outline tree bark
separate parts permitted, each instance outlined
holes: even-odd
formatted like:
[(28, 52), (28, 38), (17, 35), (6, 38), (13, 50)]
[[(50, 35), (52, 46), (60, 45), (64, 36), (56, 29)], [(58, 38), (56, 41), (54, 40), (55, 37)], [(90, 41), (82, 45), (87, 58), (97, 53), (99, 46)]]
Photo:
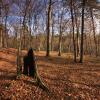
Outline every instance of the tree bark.
[(62, 14), (60, 16), (60, 24), (59, 22), (60, 26), (60, 27), (59, 31), (60, 29), (59, 34), (59, 46), (58, 50), (59, 48), (58, 55), (59, 56), (61, 56), (62, 48), (62, 22), (63, 12), (62, 10)]
[(0, 48), (4, 47), (3, 46), (3, 36), (2, 29), (0, 29)]
[(84, 35), (84, 13), (85, 1), (87, 0), (82, 0), (82, 19), (81, 32), (81, 38), (80, 51), (80, 61), (78, 62), (82, 63), (83, 61), (83, 46), (84, 42), (83, 44), (84, 39), (83, 41), (84, 37), (83, 39)]
[(78, 9), (76, 7), (76, 10), (74, 5), (74, 8), (75, 18), (76, 30), (77, 31), (76, 38), (76, 55), (78, 58), (80, 50), (79, 49), (79, 28), (78, 17), (76, 13), (77, 11), (78, 13)]
[(49, 0), (48, 10), (47, 15), (48, 19), (47, 20), (47, 49), (46, 56), (50, 56), (50, 26), (51, 14), (51, 6), (52, 0)]
[[(22, 71), (22, 67), (21, 56), (21, 44), (22, 46), (21, 42), (22, 38), (21, 33), (21, 29), (19, 34), (18, 32), (17, 35), (17, 78), (21, 78), (20, 77)], [(20, 19), (20, 28), (21, 26), (21, 17)]]
[(54, 37), (54, 24), (53, 13), (52, 14), (52, 31), (51, 44), (51, 51), (53, 51), (53, 47), (54, 43), (53, 45)]
[(71, 0), (71, 5), (70, 9), (71, 13), (72, 27), (73, 38), (73, 42), (74, 54), (74, 62), (76, 62), (76, 47), (75, 40), (74, 27), (74, 23), (73, 10), (73, 0)]
[[(58, 56), (61, 56), (61, 51), (62, 51), (62, 31), (61, 31), (61, 28), (62, 28), (60, 24), (60, 35), (59, 35), (59, 51), (58, 51)], [(61, 23), (60, 23), (61, 24)]]
[(94, 38), (95, 48), (95, 54), (97, 58), (98, 55), (98, 50), (97, 46), (98, 48), (97, 44), (96, 35), (94, 23), (93, 12), (91, 8), (90, 10), (91, 18), (93, 30), (93, 32), (94, 36), (93, 34)]
[[(3, 46), (3, 37), (2, 24), (3, 23), (1, 11), (2, 9), (2, 3), (0, 3), (0, 24), (1, 22), (0, 31), (0, 48), (4, 47)], [(1, 0), (1, 2), (2, 2), (2, 1)]]
[(5, 25), (5, 45), (6, 49), (8, 45), (7, 38), (8, 40), (7, 28), (7, 16), (6, 14)]

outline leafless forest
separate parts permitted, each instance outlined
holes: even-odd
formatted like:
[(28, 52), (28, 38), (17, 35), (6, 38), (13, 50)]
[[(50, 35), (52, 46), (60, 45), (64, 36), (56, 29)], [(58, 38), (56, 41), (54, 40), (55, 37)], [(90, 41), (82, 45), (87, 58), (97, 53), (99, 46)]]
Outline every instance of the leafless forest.
[[(100, 100), (100, 0), (0, 0), (0, 100)], [(24, 75), (20, 70), (23, 66), (23, 59), (29, 49), (29, 48), (33, 48), (35, 55), (36, 59), (35, 60), (39, 76), (47, 88), (48, 88), (49, 92), (46, 91), (36, 84), (34, 83), (35, 79), (31, 77)]]

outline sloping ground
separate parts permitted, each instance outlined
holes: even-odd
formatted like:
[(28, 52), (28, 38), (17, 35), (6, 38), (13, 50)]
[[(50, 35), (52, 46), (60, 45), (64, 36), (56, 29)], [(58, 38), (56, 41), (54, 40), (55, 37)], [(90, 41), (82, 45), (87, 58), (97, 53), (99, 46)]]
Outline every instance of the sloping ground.
[[(34, 53), (36, 54), (38, 69), (40, 76), (43, 81), (48, 87), (50, 91), (50, 94), (38, 87), (33, 84), (33, 79), (23, 75), (22, 74), (21, 79), (16, 79), (16, 50), (11, 48), (9, 49), (1, 49), (0, 52), (0, 100), (100, 100), (100, 60), (99, 58), (95, 58), (85, 57), (85, 59), (84, 64), (76, 64), (72, 62), (72, 56), (69, 54), (64, 54), (62, 55), (64, 56), (60, 57), (55, 56), (58, 55), (54, 51), (51, 55), (51, 57), (45, 57), (45, 52), (38, 52)], [(25, 53), (24, 51), (23, 55)]]

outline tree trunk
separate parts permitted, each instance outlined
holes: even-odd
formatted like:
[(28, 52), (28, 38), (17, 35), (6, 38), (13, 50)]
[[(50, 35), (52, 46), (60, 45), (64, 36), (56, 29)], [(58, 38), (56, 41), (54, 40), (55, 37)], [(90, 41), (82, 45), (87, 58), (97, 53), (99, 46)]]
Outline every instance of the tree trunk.
[(91, 17), (92, 24), (94, 37), (95, 49), (95, 54), (97, 58), (98, 54), (98, 47), (97, 49), (98, 46), (97, 45), (96, 34), (95, 30), (94, 21), (92, 9), (90, 9)]
[(2, 29), (0, 29), (0, 48), (4, 47), (3, 46), (3, 36)]
[(3, 46), (3, 38), (2, 25), (2, 20), (3, 22), (1, 12), (2, 6), (2, 4), (0, 2), (0, 25), (1, 23), (0, 30), (0, 48), (4, 47)]
[(77, 11), (78, 13), (78, 11), (77, 7), (76, 10), (74, 5), (74, 8), (75, 18), (76, 30), (77, 31), (76, 38), (76, 55), (78, 58), (79, 54), (79, 28), (78, 17), (76, 13)]
[(6, 49), (8, 45), (7, 38), (8, 40), (7, 28), (7, 16), (6, 14), (5, 25), (5, 45)]
[(74, 23), (73, 10), (73, 0), (71, 0), (71, 8), (70, 6), (71, 13), (72, 25), (72, 29), (73, 37), (73, 41), (74, 53), (74, 62), (76, 62), (76, 47), (75, 40), (74, 27)]
[(80, 51), (80, 63), (84, 62), (83, 61), (83, 43), (84, 45), (83, 41), (84, 31), (84, 10), (85, 4), (85, 0), (82, 0), (82, 19), (81, 32), (81, 38)]
[(59, 34), (59, 46), (58, 50), (59, 48), (58, 55), (59, 56), (61, 56), (62, 48), (62, 22), (63, 12), (62, 10), (62, 14), (60, 16), (60, 22), (59, 20), (60, 24), (59, 22), (60, 26), (60, 28), (59, 31), (60, 29)]
[(50, 26), (51, 14), (51, 4), (52, 0), (49, 0), (48, 10), (47, 17), (48, 15), (47, 24), (47, 49), (46, 56), (50, 56)]
[[(17, 35), (17, 78), (21, 78), (20, 77), (22, 70), (21, 55), (21, 39), (22, 41), (21, 33), (21, 29), (19, 34), (18, 32)], [(20, 19), (20, 28), (21, 26), (21, 17)]]
[(62, 35), (61, 26), (60, 24), (60, 29), (59, 42), (59, 49), (58, 56), (61, 56), (62, 46)]
[(53, 47), (54, 35), (54, 25), (53, 14), (52, 15), (52, 31), (51, 44), (51, 51), (53, 51)]
[(92, 42), (90, 32), (89, 35), (88, 46), (90, 57), (93, 53), (92, 52)]
[(21, 42), (19, 38), (18, 41), (17, 40), (18, 44), (17, 50), (18, 48), (17, 55), (17, 78), (21, 78), (20, 77), (22, 71), (21, 60), (21, 43), (19, 42)]

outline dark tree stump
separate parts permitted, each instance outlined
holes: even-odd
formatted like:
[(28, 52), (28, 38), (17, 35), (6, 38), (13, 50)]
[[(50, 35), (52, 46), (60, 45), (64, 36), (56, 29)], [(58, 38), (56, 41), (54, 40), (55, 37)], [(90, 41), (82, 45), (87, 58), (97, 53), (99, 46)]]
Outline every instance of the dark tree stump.
[(31, 77), (34, 77), (35, 71), (35, 59), (34, 54), (32, 49), (29, 49), (28, 53), (24, 58), (24, 63), (23, 74)]
[(37, 64), (35, 62), (35, 57), (32, 49), (33, 48), (29, 49), (28, 53), (24, 58), (24, 63), (23, 74), (34, 78), (36, 79), (36, 85), (37, 85), (48, 93), (49, 93), (49, 88), (48, 90), (47, 86), (45, 86), (41, 79), (40, 78), (40, 77), (37, 70)]

